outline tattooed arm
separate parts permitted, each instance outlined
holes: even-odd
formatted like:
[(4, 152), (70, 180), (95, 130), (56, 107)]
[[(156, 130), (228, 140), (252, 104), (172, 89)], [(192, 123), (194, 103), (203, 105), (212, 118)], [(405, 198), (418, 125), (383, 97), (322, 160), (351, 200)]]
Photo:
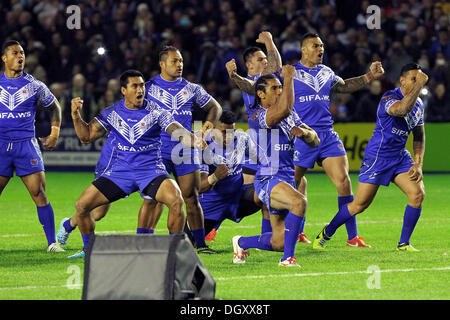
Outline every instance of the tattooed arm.
[(282, 65), (282, 61), (281, 56), (278, 50), (273, 41), (271, 33), (266, 31), (260, 33), (258, 39), (255, 41), (258, 43), (262, 43), (265, 45), (267, 52), (267, 58), (268, 64), (262, 74), (268, 74), (280, 71)]
[(402, 100), (398, 101), (391, 105), (387, 111), (389, 115), (399, 117), (403, 117), (407, 115), (414, 107), (421, 90), (428, 80), (428, 76), (420, 70), (416, 75), (415, 83), (411, 90), (406, 94), (404, 96)]
[(422, 125), (414, 128), (412, 132), (413, 134), (413, 141), (414, 161), (415, 161), (414, 165), (410, 168), (409, 172), (410, 180), (416, 181), (418, 183), (423, 179), (423, 175), (422, 171), (423, 161), (425, 149), (425, 133), (424, 126)]
[(370, 67), (370, 71), (362, 76), (351, 78), (344, 80), (340, 79), (340, 81), (331, 88), (336, 93), (351, 93), (359, 90), (371, 82), (371, 81), (380, 77), (384, 74), (384, 70), (380, 62), (377, 61), (372, 63)]
[(237, 74), (237, 67), (235, 61), (235, 59), (233, 59), (229, 61), (225, 65), (230, 78), (236, 85), (240, 90), (251, 95), (255, 95), (255, 81), (242, 77), (241, 76)]

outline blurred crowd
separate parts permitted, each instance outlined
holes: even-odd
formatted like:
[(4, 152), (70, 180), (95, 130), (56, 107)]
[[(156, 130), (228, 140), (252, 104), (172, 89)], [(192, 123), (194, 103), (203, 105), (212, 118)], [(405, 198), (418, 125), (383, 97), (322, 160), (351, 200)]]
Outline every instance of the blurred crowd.
[[(329, 66), (343, 79), (364, 74), (372, 61), (382, 61), (386, 73), (380, 81), (373, 81), (368, 88), (353, 94), (332, 95), (330, 106), (335, 122), (374, 122), (378, 102), (384, 92), (397, 86), (400, 69), (404, 64), (413, 61), (419, 63), (431, 79), (420, 95), (426, 106), (426, 121), (450, 121), (450, 72), (449, 68), (450, 46), (449, 36), (450, 3), (444, 1), (422, 0), (353, 1), (347, 0), (166, 0), (134, 1), (90, 0), (78, 1), (81, 15), (81, 29), (68, 29), (67, 21), (73, 12), (65, 12), (73, 2), (52, 0), (13, 0), (0, 2), (0, 42), (10, 39), (20, 40), (26, 52), (26, 71), (48, 85), (62, 104), (64, 122), (71, 124), (70, 100), (77, 95), (84, 99), (84, 119), (89, 120), (101, 110), (121, 97), (118, 76), (125, 70), (131, 68), (140, 70), (147, 79), (159, 74), (158, 52), (165, 45), (170, 44), (180, 49), (184, 59), (184, 78), (200, 84), (221, 103), (222, 107), (237, 112), (240, 121), (247, 121), (241, 93), (228, 79), (225, 63), (234, 57), (238, 63), (238, 72), (242, 75), (247, 74), (241, 54), (246, 47), (260, 45), (255, 42), (260, 31), (270, 31), (285, 63), (296, 63), (300, 58), (300, 38), (306, 32), (318, 32), (325, 44), (324, 64)], [(368, 14), (366, 8), (371, 5), (380, 6), (381, 29), (369, 29), (367, 25)], [(202, 111), (196, 110), (194, 119), (203, 119)], [(105, 48), (104, 55), (98, 48)]]

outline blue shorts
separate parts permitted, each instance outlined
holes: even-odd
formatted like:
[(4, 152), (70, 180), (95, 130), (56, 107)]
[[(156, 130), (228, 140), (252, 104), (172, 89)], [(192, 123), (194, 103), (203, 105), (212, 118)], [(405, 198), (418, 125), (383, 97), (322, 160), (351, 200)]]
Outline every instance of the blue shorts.
[(103, 177), (110, 180), (120, 188), (125, 194), (129, 195), (138, 190), (141, 190), (141, 195), (144, 199), (148, 199), (148, 197), (142, 194), (142, 192), (153, 180), (159, 176), (168, 174), (163, 165), (162, 164), (156, 165), (152, 168), (130, 168), (130, 166), (126, 164), (119, 164), (119, 162), (115, 162), (115, 163), (108, 167), (103, 173), (95, 178)]
[(346, 155), (346, 151), (344, 146), (337, 133), (332, 130), (327, 131), (318, 131), (317, 133), (320, 139), (320, 143), (318, 147), (310, 147), (304, 142), (300, 139), (296, 139), (295, 144), (294, 161), (294, 165), (297, 166), (307, 168), (313, 168), (316, 162), (321, 165), (323, 160), (328, 157), (335, 157), (342, 156)]
[(258, 197), (266, 206), (269, 210), (269, 214), (287, 214), (289, 210), (279, 210), (275, 209), (270, 206), (270, 195), (273, 188), (280, 183), (285, 182), (291, 185), (296, 190), (294, 176), (261, 176), (257, 175), (254, 181), (255, 191)]
[(199, 154), (197, 149), (189, 149), (190, 152), (187, 154), (180, 152), (181, 156), (173, 160), (172, 161), (171, 155), (163, 154), (162, 159), (164, 165), (165, 165), (167, 173), (173, 173), (175, 177), (182, 176), (193, 172), (200, 169), (200, 161)]
[(227, 197), (219, 198), (214, 198), (210, 196), (206, 193), (200, 194), (199, 199), (200, 204), (203, 210), (204, 218), (209, 220), (222, 221), (226, 219), (229, 219), (236, 222), (240, 222), (241, 218), (238, 218), (237, 215), (238, 210), (241, 196), (245, 190), (249, 185), (242, 185), (239, 191), (232, 195)]
[(363, 183), (367, 183), (379, 185), (388, 186), (393, 179), (399, 174), (404, 172), (408, 172), (414, 163), (414, 162), (410, 154), (407, 150), (404, 150), (401, 157), (392, 159), (368, 159), (364, 158), (361, 167), (358, 181)]
[(243, 173), (253, 175), (255, 175), (258, 169), (258, 165), (256, 164), (251, 163), (251, 160), (246, 157), (245, 157), (243, 165), (242, 164)]
[(0, 141), (0, 176), (12, 177), (15, 170), (16, 176), (23, 176), (35, 173), (41, 171), (45, 171), (42, 156), (37, 139), (32, 137), (31, 139), (22, 141), (12, 142)]

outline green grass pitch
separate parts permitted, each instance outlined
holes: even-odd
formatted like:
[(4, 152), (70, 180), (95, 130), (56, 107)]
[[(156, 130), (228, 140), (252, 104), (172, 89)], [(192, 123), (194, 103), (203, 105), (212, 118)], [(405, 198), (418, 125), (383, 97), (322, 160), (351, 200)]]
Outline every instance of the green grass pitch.
[[(276, 266), (283, 253), (252, 250), (245, 265), (235, 265), (231, 263), (233, 252), (230, 240), (236, 234), (248, 236), (259, 234), (261, 215), (257, 213), (237, 224), (228, 220), (223, 224), (211, 246), (218, 251), (218, 255), (200, 257), (217, 282), (216, 299), (242, 299), (261, 300), (361, 299), (376, 300), (449, 299), (450, 262), (448, 258), (449, 251), (450, 193), (450, 175), (425, 174), (426, 197), (421, 217), (413, 234), (411, 243), (421, 252), (415, 253), (396, 252), (395, 248), (399, 239), (406, 198), (396, 186), (381, 187), (373, 204), (362, 214), (357, 217), (359, 233), (373, 248), (351, 248), (345, 246), (346, 238), (345, 228), (339, 229), (324, 253), (312, 250), (311, 245), (301, 244), (296, 245), (296, 256), (302, 268), (283, 268)], [(79, 230), (74, 231), (66, 247), (66, 253), (52, 254), (46, 253), (46, 240), (38, 220), (35, 206), (20, 179), (15, 177), (9, 183), (0, 198), (0, 300), (43, 299), (74, 300), (82, 298), (83, 261), (66, 259), (83, 246)], [(337, 212), (336, 190), (324, 174), (309, 174), (308, 179), (308, 207), (305, 231), (311, 240)], [(47, 193), (55, 212), (55, 225), (57, 229), (62, 218), (71, 216), (74, 212), (74, 202), (94, 176), (88, 173), (58, 173), (48, 172), (47, 177)], [(96, 233), (112, 233), (135, 234), (137, 222), (137, 214), (142, 201), (137, 193), (113, 204), (107, 216), (97, 223)], [(156, 234), (167, 234), (165, 213), (156, 229)], [(351, 174), (353, 187), (356, 187), (357, 175)]]

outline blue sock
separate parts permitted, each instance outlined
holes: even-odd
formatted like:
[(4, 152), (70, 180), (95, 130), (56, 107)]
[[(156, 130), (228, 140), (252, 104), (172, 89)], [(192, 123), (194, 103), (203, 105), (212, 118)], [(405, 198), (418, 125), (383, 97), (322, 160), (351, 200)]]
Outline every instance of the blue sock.
[[(357, 236), (358, 236), (357, 228), (356, 215), (353, 216), (353, 217), (348, 220), (345, 224), (347, 231), (348, 236), (348, 240), (350, 240)], [(338, 203), (339, 209), (345, 204), (352, 202), (354, 199), (354, 197), (355, 196), (352, 195), (348, 196), (338, 197)]]
[(154, 229), (146, 229), (148, 230), (148, 234), (154, 234)]
[(82, 236), (83, 243), (84, 245), (83, 249), (86, 251), (88, 247), (89, 241), (91, 236), (95, 234), (93, 233), (85, 235), (84, 234), (80, 235)]
[(273, 251), (273, 249), (271, 245), (270, 240), (272, 236), (272, 232), (268, 232), (263, 234), (255, 236), (245, 237), (241, 237), (238, 242), (239, 246), (243, 249), (246, 250), (250, 248), (256, 248), (264, 250)]
[(296, 215), (290, 212), (286, 215), (285, 223), (284, 246), (284, 253), (282, 261), (290, 257), (295, 257), (295, 248), (297, 241), (300, 227), (303, 222), (304, 218)]
[(415, 208), (408, 205), (407, 205), (404, 213), (402, 230), (399, 244), (405, 243), (409, 244), (410, 238), (418, 220), (421, 214), (422, 208)]
[(42, 225), (49, 245), (55, 242), (56, 242), (55, 231), (54, 213), (51, 205), (50, 202), (47, 206), (37, 207), (37, 211), (39, 220), (41, 224)]
[(137, 234), (146, 234), (150, 233), (150, 231), (149, 233), (150, 229), (142, 228), (137, 228)]
[(347, 205), (343, 205), (335, 216), (327, 226), (325, 229), (325, 234), (329, 237), (333, 236), (337, 229), (346, 222), (347, 222), (348, 219), (352, 218), (348, 210), (348, 206)]
[(271, 226), (270, 219), (264, 219), (263, 217), (262, 221), (261, 230), (261, 234), (267, 233), (268, 232), (272, 232), (272, 230)]
[(206, 247), (205, 238), (205, 230), (204, 228), (200, 228), (200, 229), (193, 230), (191, 231), (194, 238), (195, 244), (196, 242), (196, 247), (199, 248)]
[(66, 232), (70, 232), (69, 233), (73, 231), (76, 227), (72, 227), (70, 223), (70, 220), (72, 219), (70, 219), (66, 220), (63, 224), (64, 228), (66, 231)]
[(306, 217), (303, 218), (305, 219), (303, 219), (299, 229), (299, 234), (303, 233), (304, 231), (304, 227), (306, 219)]

